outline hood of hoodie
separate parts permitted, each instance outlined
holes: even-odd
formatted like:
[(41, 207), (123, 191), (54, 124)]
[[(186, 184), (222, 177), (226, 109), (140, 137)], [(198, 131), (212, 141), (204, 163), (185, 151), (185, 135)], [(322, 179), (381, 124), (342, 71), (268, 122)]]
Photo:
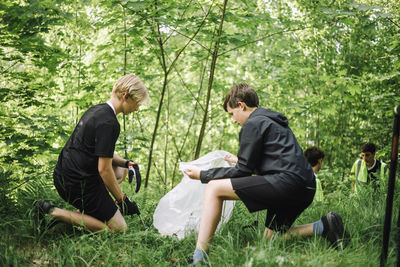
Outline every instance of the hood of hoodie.
[(263, 107), (260, 107), (255, 110), (252, 113), (249, 118), (255, 117), (258, 116), (264, 116), (269, 118), (279, 124), (286, 127), (288, 126), (288, 119), (282, 114), (281, 113), (270, 110)]

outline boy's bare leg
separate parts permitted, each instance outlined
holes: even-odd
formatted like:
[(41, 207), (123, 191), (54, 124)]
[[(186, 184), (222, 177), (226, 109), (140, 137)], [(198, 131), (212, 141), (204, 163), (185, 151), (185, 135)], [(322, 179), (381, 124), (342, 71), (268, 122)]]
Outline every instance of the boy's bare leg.
[(270, 240), (273, 236), (274, 233), (276, 233), (272, 230), (266, 227), (265, 228), (265, 232), (264, 230), (263, 238), (267, 238), (267, 240)]
[(195, 247), (204, 251), (208, 251), (208, 244), (211, 240), (214, 234), (220, 220), (222, 211), (222, 205), (224, 200), (240, 200), (240, 199), (233, 190), (232, 185), (230, 179), (220, 179), (216, 180), (213, 180), (208, 183), (205, 191), (202, 208), (202, 212), (201, 217), (197, 243)]
[(67, 210), (58, 208), (54, 208), (50, 213), (51, 216), (60, 221), (77, 226), (80, 226), (88, 229), (91, 231), (95, 232), (106, 229), (113, 231), (113, 230), (126, 231), (127, 226), (125, 221), (122, 216), (119, 210), (115, 214), (106, 224), (103, 222), (91, 216), (77, 212)]
[[(314, 235), (313, 228), (313, 223), (309, 224), (291, 227), (288, 232), (282, 235), (283, 238), (288, 239), (292, 238), (293, 237), (306, 237)], [(264, 233), (263, 238), (268, 238), (266, 239), (270, 240), (275, 232), (272, 230), (266, 227)]]
[(295, 226), (290, 228), (288, 233), (285, 233), (284, 237), (290, 239), (288, 238), (300, 236), (301, 237), (306, 237), (315, 235), (313, 231), (313, 223), (309, 224), (308, 224), (297, 226)]

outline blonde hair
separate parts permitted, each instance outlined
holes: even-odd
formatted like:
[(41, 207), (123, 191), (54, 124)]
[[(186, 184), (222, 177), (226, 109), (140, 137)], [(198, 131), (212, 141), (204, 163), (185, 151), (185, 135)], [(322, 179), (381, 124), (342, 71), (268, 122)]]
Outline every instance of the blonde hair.
[(120, 100), (125, 93), (132, 98), (139, 104), (149, 101), (150, 99), (147, 89), (140, 79), (136, 75), (132, 74), (128, 74), (118, 79), (116, 83), (115, 83), (113, 87), (112, 94), (118, 97)]

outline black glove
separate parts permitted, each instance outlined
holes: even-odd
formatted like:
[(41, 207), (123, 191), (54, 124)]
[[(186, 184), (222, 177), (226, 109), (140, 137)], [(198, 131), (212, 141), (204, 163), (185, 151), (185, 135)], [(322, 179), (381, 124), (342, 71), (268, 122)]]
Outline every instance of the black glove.
[(140, 215), (140, 212), (137, 205), (134, 201), (131, 201), (125, 194), (122, 201), (117, 203), (122, 214), (122, 215), (126, 216), (127, 215), (133, 215), (135, 214)]
[[(136, 194), (139, 190), (141, 185), (141, 175), (140, 173), (138, 164), (131, 161), (127, 161), (126, 165), (129, 169), (128, 175), (129, 177), (129, 183), (131, 184), (133, 180), (134, 177), (136, 186), (135, 190)], [(130, 165), (128, 164), (131, 162), (132, 162)]]

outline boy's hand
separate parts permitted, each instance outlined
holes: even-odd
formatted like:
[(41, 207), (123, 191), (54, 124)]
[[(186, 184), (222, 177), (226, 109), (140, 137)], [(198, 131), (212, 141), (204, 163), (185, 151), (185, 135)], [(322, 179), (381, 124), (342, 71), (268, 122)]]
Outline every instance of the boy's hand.
[(227, 154), (229, 155), (226, 155), (223, 159), (229, 163), (230, 165), (233, 164), (237, 163), (238, 161), (238, 160), (237, 156), (236, 156), (232, 154)]
[(184, 173), (190, 177), (191, 179), (195, 179), (199, 180), (200, 178), (200, 170), (198, 169), (188, 169), (184, 170)]
[(136, 194), (139, 190), (141, 185), (141, 176), (139, 168), (139, 165), (131, 160), (127, 160), (125, 163), (125, 167), (129, 169), (128, 173), (129, 179), (129, 183), (131, 184), (133, 180), (134, 177), (135, 179), (136, 188), (135, 190)]
[(117, 203), (122, 214), (122, 215), (126, 216), (127, 215), (132, 215), (136, 214), (140, 215), (140, 212), (136, 203), (135, 202), (130, 200), (125, 194), (123, 198), (120, 202), (115, 202)]

